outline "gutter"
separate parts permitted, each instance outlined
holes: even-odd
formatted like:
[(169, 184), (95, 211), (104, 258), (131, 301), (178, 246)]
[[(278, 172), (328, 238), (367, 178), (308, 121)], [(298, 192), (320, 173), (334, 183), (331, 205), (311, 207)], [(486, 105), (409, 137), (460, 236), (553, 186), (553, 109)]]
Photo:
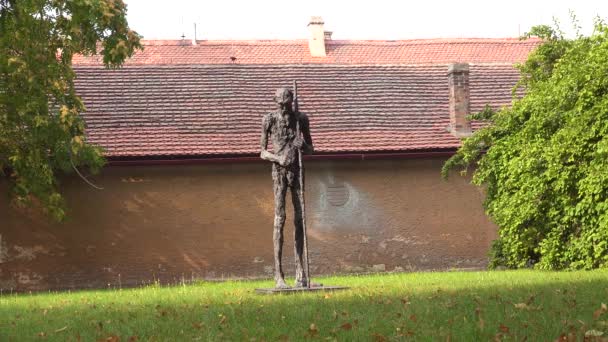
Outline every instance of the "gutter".
[[(166, 157), (155, 159), (118, 159), (108, 158), (107, 166), (146, 166), (169, 165), (188, 165), (211, 164), (248, 163), (266, 162), (258, 156), (246, 155), (248, 156), (231, 156), (180, 158), (174, 158)], [(447, 150), (443, 151), (400, 152), (391, 152), (383, 153), (375, 152), (353, 153), (323, 154), (316, 154), (303, 156), (305, 161), (340, 160), (362, 160), (409, 159), (423, 158), (444, 157), (449, 157), (455, 154), (456, 150)]]

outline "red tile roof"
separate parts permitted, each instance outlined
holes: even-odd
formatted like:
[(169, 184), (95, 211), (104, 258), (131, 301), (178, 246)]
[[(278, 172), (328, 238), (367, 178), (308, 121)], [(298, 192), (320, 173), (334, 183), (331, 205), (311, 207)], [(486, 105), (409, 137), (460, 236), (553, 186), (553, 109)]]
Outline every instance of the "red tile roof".
[[(125, 65), (193, 64), (350, 64), (441, 64), (455, 62), (484, 63), (512, 63), (524, 61), (531, 50), (541, 42), (536, 39), (521, 41), (517, 39), (483, 39), (434, 39), (383, 41), (365, 41), (331, 40), (326, 43), (327, 57), (310, 57), (307, 40), (208, 41), (199, 41), (193, 46), (190, 40), (156, 41), (144, 41), (144, 50), (137, 53)], [(75, 56), (74, 65), (101, 65), (100, 56)]]
[[(108, 157), (238, 155), (258, 153), (262, 115), (275, 108), (272, 99), (275, 89), (282, 86), (291, 86), (293, 79), (299, 80), (300, 109), (310, 117), (312, 135), (317, 152), (402, 151), (453, 149), (459, 146), (459, 140), (446, 131), (449, 122), (447, 64), (433, 65), (345, 65), (323, 64), (287, 65), (138, 65), (135, 61), (118, 70), (109, 70), (99, 66), (76, 65), (77, 76), (76, 87), (87, 108), (85, 116), (89, 141), (104, 146)], [(481, 110), (486, 103), (498, 106), (510, 104), (510, 90), (518, 79), (518, 73), (510, 64), (470, 65), (471, 111)]]

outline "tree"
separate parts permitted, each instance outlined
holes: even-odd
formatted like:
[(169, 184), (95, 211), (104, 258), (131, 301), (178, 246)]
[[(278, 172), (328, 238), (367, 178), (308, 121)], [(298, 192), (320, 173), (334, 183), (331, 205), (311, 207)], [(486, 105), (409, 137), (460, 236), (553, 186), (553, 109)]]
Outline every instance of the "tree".
[(513, 269), (532, 265), (540, 269), (588, 269), (608, 266), (608, 27), (597, 18), (592, 36), (569, 39), (547, 26), (536, 27), (530, 34), (542, 37), (544, 41), (519, 68), (521, 72), (521, 80), (518, 85), (526, 92), (522, 98), (514, 98), (511, 106), (494, 112), (489, 109), (471, 117), (487, 120), (488, 125), (467, 138), (457, 153), (445, 163), (443, 170), (444, 178), (454, 167), (461, 167), (464, 173), (470, 167), (474, 167), (473, 184), (485, 187), (486, 195), (484, 205), (487, 213), (499, 228), (499, 238), (493, 243), (490, 253), (490, 266), (504, 265)]
[(13, 203), (19, 206), (37, 204), (52, 217), (61, 220), (65, 215), (65, 203), (58, 189), (58, 175), (63, 172), (69, 172), (79, 166), (86, 166), (94, 173), (104, 165), (101, 149), (88, 143), (85, 134), (85, 123), (80, 115), (85, 109), (83, 102), (76, 94), (74, 86), (75, 74), (71, 64), (74, 54), (91, 55), (100, 52), (107, 67), (117, 67), (140, 47), (140, 36), (129, 28), (126, 18), (126, 6), (122, 0), (0, 0), (0, 171), (9, 181)]

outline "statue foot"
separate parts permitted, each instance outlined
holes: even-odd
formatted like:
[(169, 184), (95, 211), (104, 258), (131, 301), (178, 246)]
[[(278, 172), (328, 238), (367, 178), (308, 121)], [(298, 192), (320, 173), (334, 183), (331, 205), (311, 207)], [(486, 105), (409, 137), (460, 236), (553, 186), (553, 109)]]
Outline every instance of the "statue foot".
[(304, 280), (296, 280), (294, 287), (299, 288), (308, 287), (308, 283), (307, 280), (303, 279)]
[(275, 288), (278, 289), (286, 289), (291, 288), (285, 283), (284, 279), (281, 279), (277, 281), (276, 282)]
[[(300, 280), (295, 282), (295, 287), (298, 288), (308, 287), (308, 283), (307, 280)], [(314, 283), (313, 281), (310, 285), (311, 288), (318, 287), (323, 287), (323, 284), (319, 283)]]

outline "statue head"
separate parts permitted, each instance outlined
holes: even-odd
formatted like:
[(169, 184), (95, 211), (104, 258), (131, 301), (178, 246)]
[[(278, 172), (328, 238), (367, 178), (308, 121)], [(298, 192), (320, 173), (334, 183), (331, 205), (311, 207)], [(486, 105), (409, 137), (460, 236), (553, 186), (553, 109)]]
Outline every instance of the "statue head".
[(275, 93), (274, 100), (280, 107), (284, 107), (291, 108), (291, 105), (293, 101), (293, 93), (290, 89), (286, 88), (279, 88)]

